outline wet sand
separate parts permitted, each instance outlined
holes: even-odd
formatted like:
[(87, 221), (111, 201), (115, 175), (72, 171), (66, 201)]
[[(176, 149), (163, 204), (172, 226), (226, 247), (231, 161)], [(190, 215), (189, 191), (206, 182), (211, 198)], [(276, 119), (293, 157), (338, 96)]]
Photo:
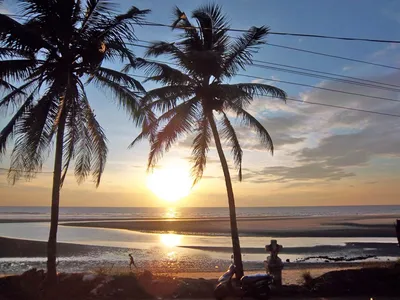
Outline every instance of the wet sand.
[[(47, 242), (37, 241), (25, 240), (0, 237), (0, 257), (45, 257), (47, 252)], [(69, 256), (82, 255), (97, 248), (96, 246), (82, 245), (73, 244), (67, 243), (57, 243), (57, 251), (59, 256)]]
[[(301, 278), (301, 274), (305, 271), (310, 271), (313, 276), (318, 276), (329, 271), (343, 269), (359, 268), (367, 266), (381, 266), (385, 264), (381, 262), (359, 262), (345, 263), (341, 262), (329, 263), (289, 263), (285, 264), (284, 277), (286, 283), (296, 283)], [(46, 257), (46, 243), (38, 241), (22, 240), (0, 237), (0, 257)], [(103, 251), (109, 249), (109, 247), (92, 246), (63, 243), (58, 243), (58, 256), (70, 257), (71, 256), (84, 255), (91, 251)], [(182, 269), (175, 269), (169, 273), (170, 276), (186, 278), (204, 278), (209, 279), (218, 278), (224, 272), (224, 268), (217, 271), (203, 271), (195, 272)], [(113, 267), (112, 273), (118, 274), (130, 271), (126, 268)], [(257, 268), (251, 268), (247, 270), (248, 274), (258, 273), (264, 271)], [(96, 269), (88, 269), (87, 272), (96, 271)]]
[[(239, 218), (238, 223), (239, 230), (242, 236), (297, 237), (395, 237), (394, 221), (400, 216), (394, 215), (375, 215), (371, 216), (324, 217), (309, 217), (305, 218), (297, 217)], [(66, 226), (75, 226), (105, 228), (121, 229), (146, 232), (172, 232), (186, 234), (219, 235), (228, 235), (230, 231), (229, 219), (176, 219), (154, 220), (121, 220), (69, 222), (62, 224)]]

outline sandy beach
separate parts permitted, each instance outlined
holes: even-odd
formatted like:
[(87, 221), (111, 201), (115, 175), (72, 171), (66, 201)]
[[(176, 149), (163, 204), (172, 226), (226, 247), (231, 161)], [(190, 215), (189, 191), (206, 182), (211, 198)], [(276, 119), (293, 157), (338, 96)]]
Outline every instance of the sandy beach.
[[(257, 218), (239, 218), (238, 223), (239, 230), (242, 236), (299, 237), (395, 237), (394, 224), (394, 220), (400, 216), (392, 215), (374, 215), (372, 216), (321, 217), (279, 217)], [(77, 222), (69, 222), (62, 224), (66, 226), (75, 226), (105, 228), (123, 229), (127, 230), (149, 232), (171, 232), (187, 234), (203, 234), (201, 235), (230, 234), (229, 220), (225, 218), (215, 219), (176, 219), (154, 220), (124, 220)]]

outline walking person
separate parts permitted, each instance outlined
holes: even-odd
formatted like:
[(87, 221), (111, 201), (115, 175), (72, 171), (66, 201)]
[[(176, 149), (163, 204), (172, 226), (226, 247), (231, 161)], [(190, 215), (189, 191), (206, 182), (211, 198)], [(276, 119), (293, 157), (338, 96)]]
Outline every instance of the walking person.
[(128, 254), (130, 259), (130, 261), (129, 266), (131, 270), (132, 266), (133, 265), (136, 269), (137, 267), (135, 264), (132, 254)]

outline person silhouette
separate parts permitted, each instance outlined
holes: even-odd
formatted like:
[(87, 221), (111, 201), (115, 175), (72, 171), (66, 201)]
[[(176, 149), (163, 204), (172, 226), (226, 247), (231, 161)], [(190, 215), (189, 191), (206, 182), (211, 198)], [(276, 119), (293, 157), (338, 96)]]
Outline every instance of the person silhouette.
[(136, 266), (132, 255), (133, 254), (128, 254), (128, 255), (130, 259), (130, 261), (129, 266), (131, 270), (132, 265), (136, 268), (138, 267)]

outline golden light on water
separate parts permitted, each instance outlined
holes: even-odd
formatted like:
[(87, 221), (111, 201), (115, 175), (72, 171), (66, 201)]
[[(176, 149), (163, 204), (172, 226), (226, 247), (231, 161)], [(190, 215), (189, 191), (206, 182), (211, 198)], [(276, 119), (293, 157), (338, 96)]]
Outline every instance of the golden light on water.
[(152, 173), (148, 175), (147, 180), (147, 187), (159, 198), (169, 202), (175, 202), (180, 199), (190, 194), (192, 183), (188, 171), (183, 168), (176, 166), (178, 167), (172, 167), (161, 169), (157, 169)]
[(174, 219), (178, 217), (178, 213), (176, 209), (172, 207), (167, 209), (164, 215), (164, 217), (170, 219)]
[(160, 236), (161, 241), (166, 247), (170, 247), (170, 248), (179, 246), (180, 245), (181, 245), (182, 236), (180, 235), (169, 233), (171, 234), (161, 234), (161, 238)]

